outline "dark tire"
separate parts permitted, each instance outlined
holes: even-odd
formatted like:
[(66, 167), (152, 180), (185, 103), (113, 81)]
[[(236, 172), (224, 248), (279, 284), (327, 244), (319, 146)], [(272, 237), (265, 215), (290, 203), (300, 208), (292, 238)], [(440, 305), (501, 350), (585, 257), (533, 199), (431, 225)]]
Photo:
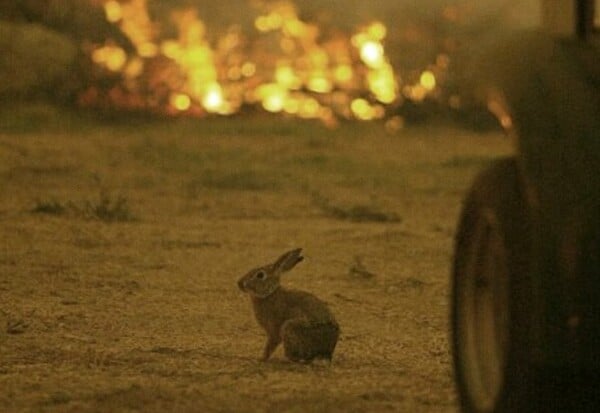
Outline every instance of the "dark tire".
[(485, 65), (478, 72), (484, 74), (481, 89), (491, 92), (485, 97), (497, 105), (497, 113), (516, 141), (517, 159), (499, 161), (477, 178), (466, 199), (456, 238), (453, 274), (452, 309), (452, 343), (458, 394), (464, 412), (596, 412), (600, 411), (600, 232), (600, 188), (597, 178), (600, 172), (600, 69), (597, 43), (556, 37), (542, 32), (519, 32), (489, 48), (490, 54), (479, 59)]
[(532, 347), (530, 337), (532, 321), (532, 282), (528, 279), (531, 243), (528, 210), (520, 181), (517, 163), (514, 159), (505, 159), (496, 162), (476, 179), (465, 201), (455, 241), (451, 318), (453, 354), (457, 388), (463, 412), (473, 413), (494, 412), (529, 412), (536, 411), (531, 385), (534, 381), (534, 367), (530, 364)]

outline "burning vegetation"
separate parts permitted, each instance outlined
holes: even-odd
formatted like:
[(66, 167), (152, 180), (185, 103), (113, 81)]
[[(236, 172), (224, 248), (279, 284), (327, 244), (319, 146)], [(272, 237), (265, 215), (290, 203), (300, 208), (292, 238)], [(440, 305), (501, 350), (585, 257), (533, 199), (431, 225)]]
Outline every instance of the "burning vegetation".
[[(398, 109), (407, 102), (417, 103), (439, 97), (449, 64), (448, 54), (440, 53), (432, 63), (418, 73), (416, 78), (404, 79), (399, 71), (392, 66), (385, 47), (387, 28), (382, 22), (372, 21), (350, 34), (334, 28), (325, 28), (301, 18), (292, 1), (253, 1), (256, 11), (253, 30), (248, 34), (239, 26), (229, 27), (219, 38), (209, 34), (206, 26), (195, 9), (173, 10), (167, 22), (155, 22), (149, 12), (146, 0), (107, 0), (102, 3), (107, 21), (119, 28), (133, 46), (130, 51), (111, 39), (94, 47), (88, 52), (94, 65), (93, 80), (77, 98), (81, 106), (116, 108), (178, 116), (232, 115), (248, 108), (260, 108), (264, 111), (308, 119), (318, 119), (333, 127), (340, 119), (372, 120), (385, 118), (389, 128), (398, 129), (404, 123)], [(175, 30), (164, 30), (170, 24)]]

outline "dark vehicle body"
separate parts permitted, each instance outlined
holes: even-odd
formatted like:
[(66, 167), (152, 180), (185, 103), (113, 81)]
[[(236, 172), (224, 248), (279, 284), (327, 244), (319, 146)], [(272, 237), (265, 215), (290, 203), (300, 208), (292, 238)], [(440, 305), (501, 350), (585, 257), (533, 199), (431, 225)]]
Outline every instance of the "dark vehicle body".
[(600, 411), (600, 35), (594, 25), (596, 3), (592, 0), (546, 0), (543, 5), (544, 29), (535, 33), (519, 33), (495, 50), (493, 79), (488, 90), (491, 105), (516, 143), (515, 157), (498, 161), (478, 176), (466, 198), (456, 236), (452, 296), (452, 336), (456, 381), (463, 412), (505, 412)]

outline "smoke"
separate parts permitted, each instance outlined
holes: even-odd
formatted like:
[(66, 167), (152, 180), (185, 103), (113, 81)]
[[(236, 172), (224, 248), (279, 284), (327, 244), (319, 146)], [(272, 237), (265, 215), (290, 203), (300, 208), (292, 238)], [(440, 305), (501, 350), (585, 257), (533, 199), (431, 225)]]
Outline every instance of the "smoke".
[[(295, 0), (294, 2), (302, 14), (308, 17), (329, 21), (343, 27), (352, 27), (373, 20), (380, 20), (390, 27), (398, 26), (417, 13), (421, 18), (427, 17), (434, 18), (444, 7), (455, 6), (469, 11), (469, 17), (475, 24), (479, 20), (484, 20), (492, 16), (501, 16), (508, 27), (529, 27), (537, 25), (540, 19), (539, 0), (367, 0)], [(282, 0), (232, 0), (222, 1), (190, 0), (148, 0), (150, 6), (157, 14), (178, 7), (193, 7), (199, 10), (200, 17), (206, 20), (209, 25), (244, 24), (251, 22), (253, 14), (253, 5), (260, 3), (275, 3)]]
[(452, 38), (467, 50), (475, 49), (508, 31), (537, 26), (540, 20), (539, 0), (326, 0), (237, 0), (217, 1), (195, 0), (147, 0), (152, 14), (164, 20), (174, 8), (194, 7), (207, 27), (208, 37), (219, 38), (228, 27), (234, 25), (241, 26), (245, 32), (251, 32), (258, 6), (287, 1), (295, 4), (302, 19), (317, 23), (322, 29), (339, 29), (352, 32), (362, 25), (379, 20), (388, 27), (387, 47), (393, 64), (403, 67), (422, 67), (431, 61), (440, 52), (447, 53), (448, 39)]

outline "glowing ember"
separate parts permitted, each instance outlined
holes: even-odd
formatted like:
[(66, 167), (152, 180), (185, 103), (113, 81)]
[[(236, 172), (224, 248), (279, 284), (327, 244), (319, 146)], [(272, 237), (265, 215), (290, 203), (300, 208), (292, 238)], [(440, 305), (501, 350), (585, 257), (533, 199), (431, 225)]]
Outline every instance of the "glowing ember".
[(109, 22), (114, 23), (118, 22), (123, 16), (121, 6), (119, 2), (115, 0), (110, 0), (105, 3), (104, 10), (105, 8), (106, 17)]
[(381, 117), (381, 110), (376, 106), (371, 105), (367, 100), (360, 98), (352, 100), (351, 109), (357, 119), (364, 120), (372, 120), (376, 118)]
[[(206, 26), (192, 9), (175, 11), (171, 16), (178, 33), (174, 38), (158, 38), (159, 28), (150, 18), (145, 0), (107, 0), (104, 4), (106, 19), (119, 27), (136, 48), (131, 55), (108, 41), (92, 50), (91, 59), (96, 65), (122, 77), (114, 86), (104, 92), (96, 86), (87, 90), (80, 100), (88, 105), (109, 104), (117, 107), (137, 109), (147, 108), (167, 114), (184, 113), (190, 116), (199, 116), (209, 113), (226, 115), (236, 113), (245, 105), (260, 105), (265, 111), (321, 120), (333, 126), (336, 118), (352, 118), (362, 120), (386, 118), (387, 108), (397, 108), (406, 99), (421, 101), (440, 85), (433, 70), (423, 71), (417, 84), (403, 86), (403, 97), (399, 93), (399, 78), (386, 55), (384, 43), (388, 30), (381, 22), (373, 22), (350, 36), (338, 34), (328, 37), (315, 25), (301, 20), (294, 5), (290, 1), (260, 2), (264, 10), (253, 20), (258, 34), (251, 43), (239, 28), (231, 28), (213, 44), (207, 40)], [(398, 130), (404, 122), (401, 118), (392, 116), (385, 127), (391, 130)], [(435, 70), (445, 70), (448, 63), (447, 55), (438, 55)]]
[(92, 60), (96, 63), (107, 68), (108, 69), (115, 72), (119, 72), (124, 66), (127, 60), (127, 56), (125, 52), (122, 48), (115, 46), (111, 45), (107, 45), (102, 47), (95, 50), (92, 55)]
[(423, 87), (425, 89), (428, 91), (432, 91), (436, 86), (436, 80), (435, 76), (431, 71), (427, 70), (422, 73), (420, 77), (420, 83)]
[(373, 41), (367, 41), (360, 45), (360, 54), (361, 58), (365, 64), (372, 68), (377, 68), (382, 66), (384, 62), (384, 53), (382, 45)]
[(292, 67), (287, 65), (278, 66), (275, 72), (275, 79), (278, 84), (283, 86), (288, 89), (298, 89), (302, 86), (302, 82), (298, 75), (294, 71)]
[(337, 83), (341, 84), (345, 84), (349, 83), (352, 79), (354, 74), (351, 66), (347, 64), (343, 64), (338, 66), (334, 70), (334, 78)]
[(262, 85), (256, 90), (256, 94), (259, 99), (262, 103), (263, 108), (268, 111), (276, 113), (282, 111), (288, 98), (288, 93), (287, 89), (283, 86), (277, 83), (271, 83)]
[(191, 101), (190, 97), (184, 94), (173, 94), (170, 98), (170, 104), (176, 109), (180, 111), (185, 111), (189, 109), (191, 105)]
[(494, 114), (499, 121), (502, 127), (506, 130), (512, 129), (513, 123), (512, 118), (508, 112), (504, 104), (502, 103), (503, 99), (493, 96), (488, 99), (488, 110), (493, 114)]
[(222, 88), (217, 82), (213, 84), (208, 86), (204, 95), (202, 99), (202, 104), (209, 112), (218, 113), (218, 112), (227, 113), (225, 100), (224, 100)]

